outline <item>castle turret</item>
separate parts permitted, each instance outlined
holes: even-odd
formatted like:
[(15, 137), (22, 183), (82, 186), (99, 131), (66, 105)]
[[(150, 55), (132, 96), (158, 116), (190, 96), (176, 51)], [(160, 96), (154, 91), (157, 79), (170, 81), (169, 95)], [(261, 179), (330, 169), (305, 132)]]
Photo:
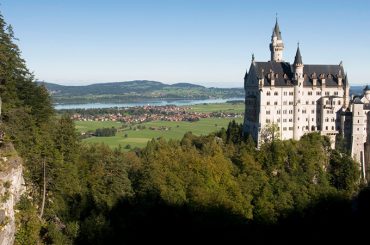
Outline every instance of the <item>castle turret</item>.
[[(298, 84), (300, 87), (303, 83), (303, 68), (304, 66), (302, 61), (302, 57), (300, 52), (299, 43), (297, 49), (293, 66), (294, 66), (295, 78), (295, 79), (298, 83)], [(299, 84), (300, 83), (302, 84)]]
[(365, 86), (363, 93), (364, 91), (364, 95), (367, 100), (370, 101), (370, 88), (367, 84), (366, 87)]
[(300, 99), (302, 96), (301, 91), (303, 87), (303, 79), (304, 81), (303, 72), (303, 68), (304, 66), (302, 61), (302, 57), (300, 52), (299, 45), (298, 46), (293, 66), (295, 82), (294, 89), (294, 120), (293, 135), (293, 139), (295, 140), (299, 140), (301, 136), (302, 128), (301, 129), (299, 125), (301, 125), (300, 120), (301, 111), (300, 109), (301, 103), (301, 99)]
[(275, 27), (274, 27), (271, 39), (270, 47), (271, 55), (271, 61), (279, 62), (283, 61), (283, 53), (284, 45), (282, 39), (280, 30), (277, 19), (276, 20)]

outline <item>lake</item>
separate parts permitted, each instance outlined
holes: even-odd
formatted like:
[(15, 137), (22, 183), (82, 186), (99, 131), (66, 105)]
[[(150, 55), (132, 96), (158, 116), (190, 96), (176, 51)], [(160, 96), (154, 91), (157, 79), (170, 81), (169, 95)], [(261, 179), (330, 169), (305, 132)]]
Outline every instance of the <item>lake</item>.
[(227, 99), (215, 99), (193, 100), (168, 100), (150, 101), (130, 103), (97, 103), (75, 104), (55, 104), (54, 107), (56, 110), (65, 109), (85, 109), (104, 108), (125, 107), (148, 106), (148, 105), (153, 106), (162, 106), (171, 105), (182, 106), (200, 104), (208, 103), (206, 104), (217, 103), (224, 103), (228, 101), (240, 100), (244, 100), (244, 98), (229, 98)]

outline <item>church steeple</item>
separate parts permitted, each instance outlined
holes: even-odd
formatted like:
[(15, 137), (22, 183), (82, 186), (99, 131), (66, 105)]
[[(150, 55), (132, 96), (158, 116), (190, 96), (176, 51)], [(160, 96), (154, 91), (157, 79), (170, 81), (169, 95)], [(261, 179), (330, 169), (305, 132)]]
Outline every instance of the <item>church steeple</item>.
[(277, 16), (275, 26), (273, 29), (270, 46), (271, 56), (271, 61), (279, 62), (283, 61), (283, 53), (284, 45), (282, 40), (281, 33), (279, 26)]

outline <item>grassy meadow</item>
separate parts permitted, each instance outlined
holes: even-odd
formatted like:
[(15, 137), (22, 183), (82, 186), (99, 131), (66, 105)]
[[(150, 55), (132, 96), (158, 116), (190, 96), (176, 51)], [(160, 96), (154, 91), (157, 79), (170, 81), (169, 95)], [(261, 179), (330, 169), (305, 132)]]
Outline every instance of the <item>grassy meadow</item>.
[[(114, 127), (118, 129), (116, 136), (112, 137), (91, 137), (83, 140), (84, 143), (104, 143), (113, 148), (118, 147), (120, 144), (123, 148), (130, 144), (130, 148), (140, 147), (144, 147), (150, 139), (161, 137), (167, 139), (181, 139), (185, 133), (190, 131), (196, 135), (205, 135), (219, 130), (223, 127), (227, 127), (228, 123), (233, 120), (229, 118), (207, 118), (194, 122), (183, 122), (153, 121), (134, 125), (122, 129), (121, 126), (124, 125), (120, 122), (105, 121), (101, 122), (93, 121), (90, 122), (80, 121), (75, 122), (77, 130), (81, 132), (93, 131), (98, 128)], [(207, 104), (191, 106), (193, 111), (202, 112), (211, 112), (215, 111), (232, 112), (241, 112), (245, 108), (243, 104), (232, 105), (232, 104), (225, 103), (223, 104)], [(235, 120), (239, 123), (243, 122), (243, 118), (236, 118)], [(159, 130), (160, 127), (166, 128), (168, 130)], [(145, 127), (145, 129), (141, 129), (137, 128), (140, 124), (140, 128)], [(151, 130), (150, 127), (158, 129), (156, 130)]]

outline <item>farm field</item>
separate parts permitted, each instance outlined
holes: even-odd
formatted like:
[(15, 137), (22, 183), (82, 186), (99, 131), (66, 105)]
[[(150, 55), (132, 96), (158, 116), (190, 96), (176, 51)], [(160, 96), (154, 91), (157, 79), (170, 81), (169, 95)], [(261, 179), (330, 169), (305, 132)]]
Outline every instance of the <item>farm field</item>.
[[(142, 147), (146, 146), (147, 142), (154, 138), (162, 137), (166, 139), (181, 139), (186, 132), (191, 132), (196, 135), (205, 135), (219, 130), (223, 127), (226, 128), (229, 122), (233, 120), (232, 118), (205, 118), (195, 122), (179, 121), (181, 122), (161, 121), (155, 121), (132, 125), (122, 129), (122, 122), (104, 121), (75, 121), (76, 128), (80, 133), (90, 131), (94, 131), (98, 128), (109, 128), (114, 127), (118, 129), (116, 136), (110, 137), (91, 137), (83, 140), (84, 143), (92, 144), (93, 143), (103, 143), (113, 148), (120, 146), (124, 148), (129, 148)], [(234, 104), (228, 103), (220, 103), (216, 104), (203, 104), (188, 106), (192, 108), (189, 111), (204, 113), (212, 112), (237, 113), (242, 113), (244, 110), (244, 103), (238, 103)], [(236, 122), (241, 123), (244, 119), (240, 117), (235, 119)]]
[[(113, 148), (120, 146), (124, 148), (130, 144), (130, 148), (141, 147), (145, 147), (148, 141), (154, 138), (162, 137), (166, 139), (181, 139), (185, 133), (190, 131), (196, 135), (205, 135), (219, 130), (223, 127), (227, 127), (228, 123), (233, 120), (229, 118), (205, 118), (207, 119), (202, 119), (196, 122), (183, 122), (185, 121), (178, 122), (156, 121), (139, 124), (141, 128), (145, 125), (145, 129), (138, 129), (136, 125), (123, 129), (119, 129), (123, 123), (117, 122), (83, 122), (79, 121), (75, 122), (77, 130), (80, 132), (85, 132), (89, 130), (94, 130), (98, 128), (109, 127), (115, 127), (119, 130), (115, 136), (111, 137), (91, 137), (83, 140), (84, 143), (103, 143)], [(169, 130), (151, 130), (150, 127), (155, 128), (165, 127)], [(243, 122), (241, 117), (234, 120), (239, 123)]]
[(215, 104), (202, 104), (192, 105), (190, 111), (202, 113), (211, 112), (224, 112), (243, 113), (245, 108), (245, 107), (244, 103), (234, 103), (236, 104), (228, 103), (219, 103)]

